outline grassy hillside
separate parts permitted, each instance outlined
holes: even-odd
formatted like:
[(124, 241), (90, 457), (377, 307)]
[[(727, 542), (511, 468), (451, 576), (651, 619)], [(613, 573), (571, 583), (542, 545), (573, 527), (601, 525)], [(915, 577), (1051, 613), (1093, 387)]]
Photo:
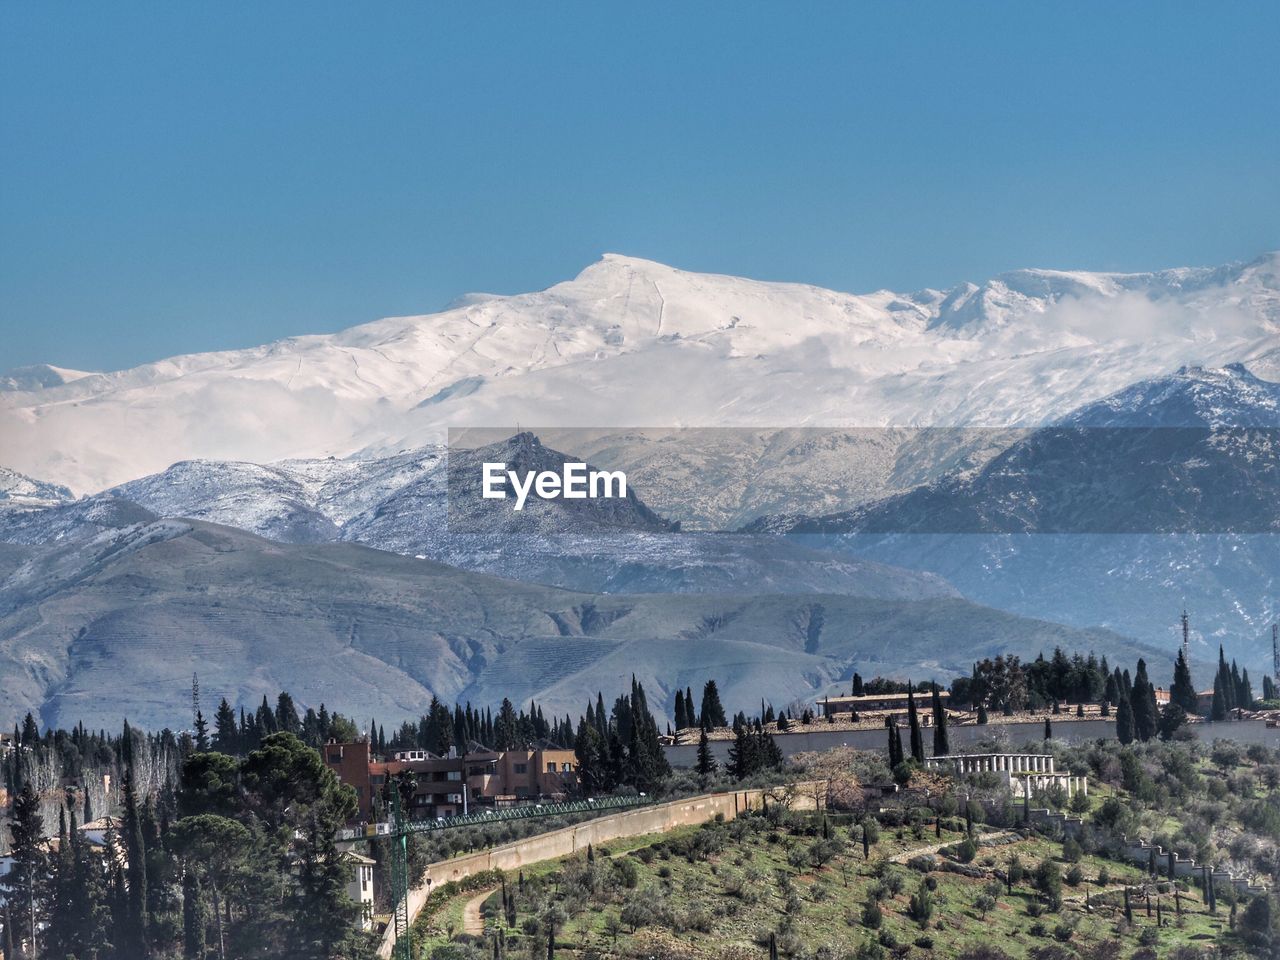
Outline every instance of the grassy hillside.
[[(485, 938), (466, 936), (465, 906), (478, 895), (461, 895), (420, 925), (425, 957), (490, 957), (500, 929), (506, 956), (545, 956), (549, 932), (554, 925), (557, 956), (579, 958), (610, 956), (735, 960), (768, 957), (771, 934), (780, 956), (821, 958), (903, 956), (957, 958), (994, 946), (1013, 957), (1059, 958), (1127, 955), (1145, 946), (1166, 957), (1181, 946), (1208, 946), (1228, 935), (1228, 907), (1211, 917), (1196, 891), (1179, 892), (1180, 916), (1172, 892), (1151, 891), (1160, 900), (1163, 928), (1145, 914), (1144, 871), (1092, 855), (1067, 863), (1061, 843), (1035, 837), (1008, 842), (1005, 833), (994, 831), (967, 865), (950, 852), (965, 839), (961, 821), (937, 839), (929, 828), (920, 836), (884, 828), (867, 861), (855, 836), (860, 829), (826, 824), (832, 838), (824, 839), (820, 816), (781, 813), (680, 831), (633, 851), (621, 845), (525, 874), (524, 886), (514, 881), (515, 924), (507, 926), (500, 889), (484, 898)], [(1075, 882), (1063, 881), (1060, 907), (1035, 887), (1035, 874), (1042, 864)], [(1010, 892), (1005, 877), (1014, 857), (1027, 871)], [(1124, 921), (1122, 890), (1132, 886), (1133, 922)], [(926, 918), (918, 905), (922, 888), (930, 904)], [(940, 842), (948, 852), (933, 852)]]
[[(770, 957), (771, 940), (780, 957), (802, 960), (873, 960), (890, 957), (950, 960), (1096, 960), (1265, 956), (1280, 939), (1280, 916), (1274, 897), (1239, 897), (1223, 882), (1212, 910), (1193, 879), (1167, 880), (1162, 867), (1120, 859), (1118, 836), (1146, 836), (1201, 861), (1269, 872), (1280, 835), (1275, 814), (1280, 754), (1255, 744), (1246, 750), (1221, 740), (1211, 748), (1193, 742), (1122, 747), (1112, 742), (1073, 747), (1051, 743), (1061, 767), (1090, 775), (1090, 792), (1070, 805), (1087, 824), (1079, 840), (1023, 828), (1016, 806), (1007, 821), (998, 802), (989, 819), (975, 813), (972, 848), (968, 844), (963, 797), (1000, 797), (995, 778), (985, 773), (961, 781), (917, 772), (906, 792), (846, 813), (799, 813), (775, 804), (767, 813), (609, 844), (571, 858), (532, 865), (519, 874), (486, 875), (466, 886), (439, 889), (415, 929), (421, 957), (443, 960), (519, 957), (734, 960)], [(884, 771), (875, 755), (838, 751), (802, 757), (796, 773), (876, 780)], [(864, 824), (875, 822), (864, 852)]]

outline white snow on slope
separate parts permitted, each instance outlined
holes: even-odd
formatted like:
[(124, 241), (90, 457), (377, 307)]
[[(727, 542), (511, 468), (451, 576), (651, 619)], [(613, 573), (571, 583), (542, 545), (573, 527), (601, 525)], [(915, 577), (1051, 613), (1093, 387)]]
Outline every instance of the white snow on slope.
[(1240, 361), (1264, 377), (1280, 367), (1280, 253), (1247, 264), (1123, 275), (1026, 269), (948, 291), (854, 295), (807, 286), (692, 273), (643, 260), (608, 254), (574, 279), (539, 292), (509, 297), (466, 297), (441, 314), (380, 320), (332, 335), (296, 337), (251, 349), (181, 356), (119, 372), (0, 392), (0, 464), (86, 493), (162, 470), (175, 461), (198, 458), (262, 463), (286, 459), (390, 453), (441, 441), (450, 426), (739, 426), (1036, 425), (1132, 383), (1186, 365), (1219, 366)]

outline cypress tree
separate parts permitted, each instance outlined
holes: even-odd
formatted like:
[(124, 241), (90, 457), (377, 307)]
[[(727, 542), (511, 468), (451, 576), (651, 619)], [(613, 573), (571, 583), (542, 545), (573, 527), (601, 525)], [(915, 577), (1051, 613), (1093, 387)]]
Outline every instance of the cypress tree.
[(1132, 707), (1129, 697), (1122, 688), (1116, 712), (1116, 732), (1117, 738), (1121, 743), (1126, 745), (1132, 743), (1135, 738), (1134, 721)]
[(1224, 647), (1220, 644), (1220, 654), (1218, 671), (1222, 679), (1225, 714), (1229, 715), (1236, 705), (1235, 700), (1235, 687), (1232, 681), (1231, 671), (1225, 659)]
[(901, 733), (892, 715), (886, 722), (888, 733), (888, 764), (891, 769), (896, 768), (904, 759), (903, 747)]
[(1144, 742), (1151, 740), (1156, 735), (1158, 727), (1158, 713), (1155, 701), (1154, 687), (1148, 679), (1145, 660), (1139, 659), (1131, 690), (1131, 703), (1135, 738)]
[(146, 932), (147, 920), (146, 914), (147, 892), (146, 848), (136, 793), (134, 769), (131, 761), (126, 769), (124, 789), (124, 845), (127, 862), (126, 909), (121, 947), (128, 955), (142, 958), (149, 955)]
[(11, 911), (7, 903), (4, 908), (3, 919), (4, 932), (3, 949), (5, 957), (18, 957), (17, 949), (17, 945), (14, 934), (14, 925)]
[(1175, 663), (1173, 678), (1170, 689), (1170, 701), (1177, 704), (1190, 716), (1194, 716), (1197, 711), (1197, 698), (1191, 673), (1186, 659), (1180, 648)]
[(689, 726), (687, 719), (686, 709), (684, 699), (683, 689), (677, 688), (676, 693), (674, 710), (675, 716), (675, 726), (677, 730), (683, 729)]
[(932, 705), (934, 720), (933, 756), (944, 756), (949, 754), (948, 716), (945, 708), (942, 703), (938, 686), (934, 682), (932, 692)]
[(1223, 674), (1221, 667), (1215, 676), (1210, 715), (1210, 721), (1222, 721), (1226, 720), (1228, 709), (1228, 696), (1224, 689)]
[(206, 947), (205, 928), (205, 919), (198, 874), (193, 870), (187, 870), (183, 878), (182, 891), (183, 935), (183, 957), (187, 960), (204, 960)]
[(923, 765), (924, 759), (924, 751), (922, 734), (917, 710), (914, 698), (914, 694), (909, 685), (908, 694), (908, 720), (909, 724), (911, 757), (917, 762)]

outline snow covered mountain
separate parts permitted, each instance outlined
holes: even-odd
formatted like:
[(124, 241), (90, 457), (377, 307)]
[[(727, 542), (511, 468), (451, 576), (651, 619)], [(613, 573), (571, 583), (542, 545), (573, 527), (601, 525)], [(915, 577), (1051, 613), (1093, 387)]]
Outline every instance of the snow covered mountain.
[(0, 509), (21, 509), (46, 507), (72, 500), (71, 491), (63, 486), (33, 479), (8, 468), (0, 465)]
[(945, 291), (853, 295), (807, 286), (692, 273), (637, 259), (608, 255), (572, 280), (532, 294), (467, 298), (440, 314), (375, 321), (334, 335), (297, 337), (255, 348), (178, 357), (115, 373), (87, 375), (60, 384), (55, 377), (14, 378), (0, 394), (0, 463), (84, 494), (157, 472), (180, 460), (203, 459), (259, 463), (354, 454), (382, 457), (442, 442), (446, 427), (516, 425), (547, 427), (740, 426), (1039, 425), (1142, 379), (1186, 365), (1217, 367), (1237, 361), (1262, 376), (1280, 375), (1280, 253), (1245, 264), (1128, 275), (1026, 270)]
[(944, 576), (968, 598), (1018, 613), (1074, 624), (1102, 625), (1152, 643), (1177, 644), (1177, 613), (1186, 606), (1193, 614), (1206, 658), (1220, 641), (1261, 665), (1270, 656), (1270, 625), (1280, 614), (1280, 407), (1280, 387), (1235, 365), (1215, 370), (1184, 368), (1169, 376), (1142, 381), (1071, 413), (1058, 424), (1031, 432), (975, 472), (955, 475), (877, 503), (827, 517), (761, 519), (753, 528), (800, 534), (804, 543)]
[[(30, 545), (61, 544), (162, 517), (193, 519), (234, 527), (277, 541), (296, 544), (349, 541), (412, 557), (425, 557), (460, 568), (572, 589), (608, 593), (834, 594), (908, 600), (959, 596), (952, 587), (936, 576), (892, 568), (870, 561), (807, 549), (772, 536), (683, 535), (634, 500), (634, 493), (621, 515), (578, 522), (571, 514), (558, 517), (530, 506), (531, 525), (486, 524), (455, 515), (451, 526), (444, 450), (429, 448), (382, 459), (288, 461), (265, 466), (238, 462), (183, 461), (164, 471), (79, 500), (52, 504), (43, 509), (0, 510), (0, 542)], [(481, 453), (517, 466), (552, 467), (565, 458), (527, 436)], [(522, 448), (537, 449), (537, 457), (520, 453)], [(456, 457), (456, 467), (476, 459)]]

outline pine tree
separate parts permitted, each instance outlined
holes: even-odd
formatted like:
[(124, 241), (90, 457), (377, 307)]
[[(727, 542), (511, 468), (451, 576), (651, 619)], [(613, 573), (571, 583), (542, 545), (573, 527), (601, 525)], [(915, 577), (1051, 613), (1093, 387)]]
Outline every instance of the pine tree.
[(705, 683), (700, 712), (701, 723), (704, 729), (714, 729), (724, 727), (728, 725), (726, 714), (722, 705), (715, 680), (711, 679)]
[(703, 789), (718, 766), (710, 748), (707, 731), (703, 729), (700, 734), (697, 756), (696, 770), (703, 788)]
[(737, 724), (734, 729), (735, 738), (729, 754), (729, 768), (731, 773), (736, 780), (742, 780), (754, 774), (759, 768), (758, 743), (750, 730), (743, 724)]
[(933, 756), (944, 756), (949, 754), (948, 715), (942, 702), (938, 686), (934, 682), (932, 692), (932, 706), (934, 721)]
[(207, 752), (210, 748), (210, 741), (208, 731), (208, 723), (205, 719), (202, 712), (197, 710), (194, 720), (194, 737), (195, 749), (199, 752)]
[(26, 940), (32, 944), (32, 953), (38, 955), (36, 939), (45, 913), (47, 894), (48, 861), (44, 848), (43, 819), (39, 811), (40, 802), (28, 780), (14, 800), (9, 827), (11, 865), (7, 874), (0, 878), (0, 890), (10, 911), (17, 941)]
[(1047, 741), (1052, 739), (1052, 726), (1050, 717), (1046, 716), (1044, 723), (1043, 739)]
[(289, 693), (282, 691), (278, 697), (274, 714), (277, 731), (290, 733), (296, 735), (300, 735), (302, 725), (293, 699)]
[(239, 731), (235, 714), (227, 700), (223, 698), (220, 702), (214, 717), (214, 729), (213, 746), (217, 751), (233, 756), (239, 754)]

